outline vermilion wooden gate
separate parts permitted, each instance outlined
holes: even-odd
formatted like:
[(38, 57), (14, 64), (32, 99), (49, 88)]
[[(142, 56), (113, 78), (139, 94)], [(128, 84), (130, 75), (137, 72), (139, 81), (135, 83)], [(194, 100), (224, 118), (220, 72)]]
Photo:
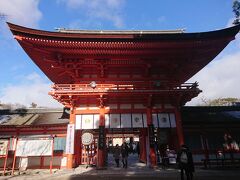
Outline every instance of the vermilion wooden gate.
[(89, 145), (82, 145), (81, 161), (81, 164), (92, 165), (96, 165), (97, 155), (97, 142), (98, 144), (97, 138), (94, 138), (93, 143)]

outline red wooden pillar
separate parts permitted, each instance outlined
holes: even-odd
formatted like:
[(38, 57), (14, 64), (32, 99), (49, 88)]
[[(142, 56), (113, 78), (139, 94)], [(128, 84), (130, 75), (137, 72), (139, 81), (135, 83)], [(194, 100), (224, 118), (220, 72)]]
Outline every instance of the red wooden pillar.
[(147, 134), (145, 129), (141, 129), (140, 132), (139, 142), (140, 144), (139, 143), (140, 149), (140, 156), (139, 158), (140, 162), (148, 163), (147, 162), (147, 158), (146, 143), (146, 134)]
[(157, 159), (155, 149), (154, 130), (152, 118), (152, 110), (151, 108), (147, 108), (147, 118), (148, 130), (149, 146), (150, 146), (149, 150), (149, 154), (150, 166), (152, 167), (156, 167), (157, 165)]
[[(74, 156), (75, 151), (73, 154), (69, 154), (65, 155), (67, 156), (67, 169), (73, 169), (71, 168), (75, 167), (75, 154)], [(74, 124), (75, 126), (75, 110), (73, 107), (70, 112), (70, 117), (69, 124)], [(74, 141), (76, 141), (76, 138), (74, 138)], [(74, 143), (75, 145), (75, 142)]]
[(180, 111), (178, 107), (175, 107), (176, 127), (177, 136), (178, 140), (178, 147), (179, 149), (181, 145), (184, 144), (184, 138), (182, 125), (182, 121)]
[(98, 144), (97, 161), (97, 168), (99, 169), (103, 169), (105, 166), (105, 161), (106, 153), (105, 151), (106, 147), (105, 147), (106, 145), (105, 138), (106, 140), (105, 135), (106, 137), (105, 132), (105, 109), (104, 107), (100, 107), (99, 120), (99, 135)]
[(81, 156), (80, 155), (81, 149), (80, 151), (81, 147), (81, 134), (80, 130), (76, 130), (75, 133), (75, 145), (74, 149), (75, 159), (75, 164), (76, 166), (80, 165), (81, 161), (80, 160)]

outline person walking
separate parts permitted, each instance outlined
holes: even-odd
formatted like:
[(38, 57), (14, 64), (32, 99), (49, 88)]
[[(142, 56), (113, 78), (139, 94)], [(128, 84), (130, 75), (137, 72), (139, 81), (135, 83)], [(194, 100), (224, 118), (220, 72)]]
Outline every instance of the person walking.
[(140, 158), (140, 146), (139, 142), (137, 142), (136, 149), (137, 155), (138, 153), (138, 158)]
[(177, 160), (179, 167), (179, 168), (181, 172), (181, 180), (184, 180), (184, 174), (186, 175), (187, 179), (188, 180), (193, 180), (193, 177), (194, 167), (192, 154), (189, 149), (186, 145), (182, 145), (180, 150), (177, 155)]
[(165, 144), (167, 145), (164, 145), (163, 157), (162, 158), (163, 169), (166, 169), (169, 165), (169, 154), (170, 152), (169, 145)]
[(128, 156), (129, 150), (126, 142), (124, 142), (121, 147), (121, 154), (122, 158), (123, 168), (127, 168), (128, 166)]
[(117, 168), (118, 166), (119, 168), (119, 162), (121, 151), (121, 150), (118, 144), (117, 143), (114, 149), (113, 156), (115, 160)]

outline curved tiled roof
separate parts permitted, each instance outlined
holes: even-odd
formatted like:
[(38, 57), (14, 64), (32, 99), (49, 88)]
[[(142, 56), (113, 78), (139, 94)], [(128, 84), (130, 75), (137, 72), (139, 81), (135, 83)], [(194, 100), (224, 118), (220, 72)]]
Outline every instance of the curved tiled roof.
[(0, 110), (0, 126), (4, 126), (8, 125), (15, 126), (23, 125), (21, 126), (32, 125), (46, 125), (63, 124), (67, 124), (69, 121), (68, 115), (64, 115), (65, 112), (61, 109), (24, 109), (12, 110), (6, 109), (4, 110)]

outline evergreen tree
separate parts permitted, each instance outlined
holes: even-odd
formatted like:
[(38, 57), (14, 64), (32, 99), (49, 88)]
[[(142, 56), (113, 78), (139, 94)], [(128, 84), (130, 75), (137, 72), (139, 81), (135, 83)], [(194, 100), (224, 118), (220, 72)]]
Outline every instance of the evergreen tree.
[(233, 11), (235, 15), (235, 19), (236, 18), (233, 23), (233, 24), (237, 24), (236, 25), (240, 23), (239, 19), (240, 15), (240, 2), (237, 0), (235, 0), (233, 3)]

